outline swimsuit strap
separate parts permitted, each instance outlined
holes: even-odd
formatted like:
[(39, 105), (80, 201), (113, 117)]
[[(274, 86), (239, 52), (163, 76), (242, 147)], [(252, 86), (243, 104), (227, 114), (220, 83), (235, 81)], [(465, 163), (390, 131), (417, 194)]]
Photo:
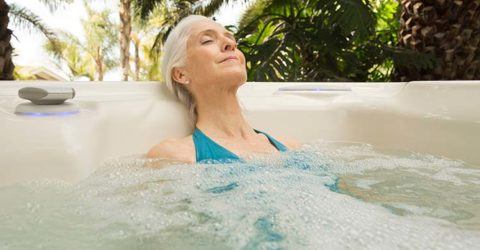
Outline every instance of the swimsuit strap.
[(283, 144), (277, 140), (272, 137), (268, 134), (264, 132), (254, 129), (255, 132), (264, 134), (269, 140), (272, 145), (275, 146), (278, 151), (284, 152), (288, 150), (288, 148)]
[[(196, 162), (212, 161), (243, 161), (240, 157), (219, 144), (210, 138), (199, 129), (196, 126), (192, 136), (194, 142), (195, 148), (196, 158)], [(287, 147), (266, 133), (258, 130), (254, 129), (255, 132), (264, 134), (268, 139), (271, 144), (279, 151), (288, 151)]]

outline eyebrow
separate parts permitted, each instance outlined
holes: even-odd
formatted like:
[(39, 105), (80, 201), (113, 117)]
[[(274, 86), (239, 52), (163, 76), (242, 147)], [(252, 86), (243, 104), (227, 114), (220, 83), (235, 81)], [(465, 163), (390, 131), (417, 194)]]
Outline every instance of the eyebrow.
[[(213, 33), (218, 34), (218, 32), (216, 30), (212, 29), (209, 29), (202, 31), (196, 36), (199, 37), (204, 34)], [(233, 40), (235, 40), (234, 35), (230, 32), (227, 31), (227, 32), (222, 33)]]

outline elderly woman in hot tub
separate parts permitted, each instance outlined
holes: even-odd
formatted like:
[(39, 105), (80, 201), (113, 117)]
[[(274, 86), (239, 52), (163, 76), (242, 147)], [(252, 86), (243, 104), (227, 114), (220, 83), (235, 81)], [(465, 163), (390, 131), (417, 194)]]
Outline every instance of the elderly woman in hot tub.
[(162, 64), (166, 84), (179, 100), (187, 106), (195, 123), (193, 134), (182, 138), (170, 138), (164, 140), (152, 148), (147, 154), (147, 158), (160, 158), (189, 163), (204, 162), (242, 161), (256, 154), (273, 154), (297, 148), (301, 145), (295, 140), (270, 135), (251, 127), (242, 114), (236, 94), (239, 87), (246, 82), (247, 74), (244, 54), (236, 47), (236, 42), (232, 34), (219, 24), (208, 18), (196, 15), (192, 15), (185, 18), (172, 30), (165, 43)]

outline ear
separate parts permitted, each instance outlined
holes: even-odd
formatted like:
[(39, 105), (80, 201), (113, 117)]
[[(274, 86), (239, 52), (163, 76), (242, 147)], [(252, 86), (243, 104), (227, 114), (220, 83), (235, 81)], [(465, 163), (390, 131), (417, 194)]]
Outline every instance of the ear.
[(182, 67), (174, 67), (172, 71), (172, 78), (177, 82), (183, 84), (189, 84), (189, 78), (187, 77), (185, 69)]

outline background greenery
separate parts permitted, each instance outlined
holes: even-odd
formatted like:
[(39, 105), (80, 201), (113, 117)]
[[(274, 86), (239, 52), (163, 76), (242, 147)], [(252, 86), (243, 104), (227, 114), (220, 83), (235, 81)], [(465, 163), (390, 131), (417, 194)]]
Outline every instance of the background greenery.
[[(398, 46), (401, 9), (397, 0), (305, 0), (243, 0), (244, 4), (249, 4), (238, 25), (225, 27), (235, 33), (239, 47), (247, 57), (248, 81), (392, 81), (396, 67), (413, 67), (420, 70), (434, 68), (438, 60), (430, 54), (408, 48)], [(10, 5), (10, 15), (17, 28), (37, 29), (47, 37), (44, 47), (72, 80), (86, 77), (91, 80), (103, 80), (104, 73), (121, 66), (125, 80), (161, 80), (159, 62), (163, 42), (170, 31), (182, 18), (190, 14), (199, 14), (212, 17), (224, 5), (239, 2), (231, 0), (213, 0), (209, 1), (189, 0), (115, 0), (120, 7), (120, 13), (112, 13), (108, 10), (96, 11), (89, 8), (89, 1), (83, 0), (88, 13), (88, 18), (82, 21), (86, 37), (80, 39), (65, 31), (55, 32), (48, 28), (34, 12), (25, 7)], [(73, 0), (36, 0), (48, 5), (53, 12), (60, 6), (70, 4)], [(111, 16), (120, 14), (120, 23), (113, 22)], [(113, 52), (120, 50), (120, 56)]]

